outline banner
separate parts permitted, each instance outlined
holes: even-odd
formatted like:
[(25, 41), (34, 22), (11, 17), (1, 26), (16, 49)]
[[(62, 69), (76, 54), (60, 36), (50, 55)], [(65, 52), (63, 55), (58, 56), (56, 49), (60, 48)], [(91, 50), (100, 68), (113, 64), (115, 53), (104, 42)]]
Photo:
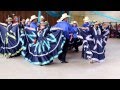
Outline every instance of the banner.
[(53, 17), (57, 18), (61, 17), (61, 15), (66, 11), (46, 11), (47, 14)]

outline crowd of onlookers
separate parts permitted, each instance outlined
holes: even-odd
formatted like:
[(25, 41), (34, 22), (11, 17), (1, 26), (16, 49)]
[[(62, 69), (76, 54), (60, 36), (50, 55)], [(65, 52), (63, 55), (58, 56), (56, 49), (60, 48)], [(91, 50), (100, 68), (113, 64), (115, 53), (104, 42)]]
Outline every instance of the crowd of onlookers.
[(108, 37), (113, 38), (120, 38), (120, 24), (117, 24), (117, 21), (116, 24), (112, 25), (114, 24), (110, 23), (110, 36)]

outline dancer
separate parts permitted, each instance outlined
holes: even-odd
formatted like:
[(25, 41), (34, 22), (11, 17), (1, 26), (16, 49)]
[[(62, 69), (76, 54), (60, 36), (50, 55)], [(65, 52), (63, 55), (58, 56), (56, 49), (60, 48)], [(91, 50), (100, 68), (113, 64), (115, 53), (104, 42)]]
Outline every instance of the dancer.
[(91, 29), (93, 26), (94, 25), (90, 25), (90, 19), (87, 17), (86, 17), (83, 19), (84, 23), (82, 26), (81, 28), (80, 26), (80, 32), (78, 36), (82, 36), (79, 38), (83, 39), (83, 43), (82, 54), (82, 58), (87, 59), (85, 60), (89, 60), (91, 58), (92, 52), (90, 50), (90, 44), (92, 44), (92, 40)]
[(72, 33), (72, 37), (73, 37), (71, 41), (73, 42), (72, 46), (75, 47), (75, 52), (78, 52), (80, 50), (78, 48), (81, 44), (82, 46), (82, 40), (77, 37), (77, 36), (80, 32), (80, 30), (79, 30), (77, 21), (73, 21), (71, 22), (73, 30)]
[(83, 20), (84, 22), (85, 23), (81, 26), (84, 27), (89, 27), (90, 25), (90, 21), (89, 17), (86, 16)]
[(90, 47), (92, 54), (91, 63), (99, 62), (103, 62), (105, 58), (105, 47), (107, 39), (109, 32), (108, 28), (107, 30), (108, 25), (104, 24), (103, 28), (105, 29), (102, 31), (99, 26), (99, 24), (100, 23), (96, 22), (94, 28), (93, 26), (92, 31), (93, 43), (94, 44), (90, 45)]
[(25, 22), (25, 26), (28, 27), (30, 27), (30, 19), (28, 17)]
[(45, 20), (44, 16), (41, 16), (40, 18), (40, 22), (45, 22)]
[(37, 23), (38, 19), (37, 21), (38, 17), (36, 15), (32, 15), (30, 19), (30, 23), (31, 21), (30, 26), (30, 27), (35, 29), (37, 32), (38, 28)]
[(1, 52), (4, 56), (11, 57), (16, 56), (16, 55), (20, 54), (21, 50), (22, 50), (21, 46), (20, 37), (20, 32), (18, 23), (14, 23), (13, 25), (13, 19), (10, 17), (9, 16), (7, 20), (6, 18), (6, 22), (8, 22), (8, 25), (6, 26), (0, 25), (0, 30), (2, 41), (2, 43), (4, 43), (2, 47), (1, 46), (0, 54)]
[[(23, 42), (22, 40), (23, 49), (22, 54), (25, 59), (31, 63), (36, 65), (40, 65), (41, 66), (50, 64), (54, 59), (58, 57), (61, 52), (62, 54), (62, 49), (65, 42), (65, 39), (62, 33), (64, 32), (58, 28), (54, 28), (54, 27), (49, 30), (53, 33), (48, 34), (44, 31), (49, 28), (45, 28), (46, 25), (45, 22), (41, 22), (43, 23), (40, 23), (40, 28), (38, 29), (37, 36), (35, 32), (34, 34), (34, 31), (36, 31), (35, 28), (27, 27), (25, 27), (25, 29), (26, 34), (24, 37), (24, 34), (22, 38)], [(32, 35), (34, 35), (36, 35), (36, 40), (35, 38), (35, 42), (33, 42), (29, 41)]]
[(25, 23), (26, 20), (24, 19), (22, 19), (19, 24), (19, 28), (22, 29), (24, 29)]
[(54, 27), (62, 28), (63, 32), (63, 34), (66, 39), (65, 43), (63, 47), (63, 52), (59, 55), (58, 59), (62, 62), (60, 63), (68, 63), (66, 60), (66, 56), (68, 49), (69, 42), (70, 38), (70, 34), (72, 34), (69, 32), (74, 31), (71, 29), (73, 29), (71, 25), (68, 23), (68, 18), (71, 16), (67, 15), (67, 13), (62, 14), (62, 17), (58, 20), (56, 25)]

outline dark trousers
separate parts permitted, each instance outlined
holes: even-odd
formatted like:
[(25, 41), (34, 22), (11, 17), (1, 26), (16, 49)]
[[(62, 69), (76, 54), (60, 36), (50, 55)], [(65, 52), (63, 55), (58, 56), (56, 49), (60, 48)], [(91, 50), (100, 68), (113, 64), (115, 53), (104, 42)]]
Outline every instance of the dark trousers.
[(120, 32), (118, 32), (118, 38), (120, 38)]
[(74, 38), (74, 46), (76, 51), (78, 51), (78, 42), (77, 44), (78, 38)]
[(66, 61), (66, 55), (68, 50), (69, 40), (70, 39), (66, 39), (65, 43), (63, 47), (63, 48), (62, 52), (63, 51), (58, 57), (58, 59), (62, 61)]

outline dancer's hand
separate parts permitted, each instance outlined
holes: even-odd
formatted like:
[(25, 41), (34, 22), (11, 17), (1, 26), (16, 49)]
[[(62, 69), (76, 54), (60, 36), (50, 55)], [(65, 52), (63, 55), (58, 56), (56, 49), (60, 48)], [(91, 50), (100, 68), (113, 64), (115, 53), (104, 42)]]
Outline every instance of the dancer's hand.
[(72, 40), (73, 36), (73, 34), (69, 34), (70, 36), (70, 42)]
[(34, 44), (36, 44), (37, 40), (34, 40)]

